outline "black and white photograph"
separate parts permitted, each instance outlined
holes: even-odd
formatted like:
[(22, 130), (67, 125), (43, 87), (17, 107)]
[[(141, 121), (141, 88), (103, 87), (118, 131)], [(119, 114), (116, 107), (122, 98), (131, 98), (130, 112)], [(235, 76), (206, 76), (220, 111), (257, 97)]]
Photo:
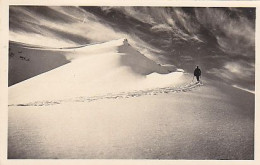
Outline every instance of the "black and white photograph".
[(76, 6), (9, 5), (8, 84), (8, 116), (7, 159), (95, 159), (146, 160), (255, 160), (255, 113), (256, 7), (233, 7), (159, 6), (97, 6), (80, 5)]

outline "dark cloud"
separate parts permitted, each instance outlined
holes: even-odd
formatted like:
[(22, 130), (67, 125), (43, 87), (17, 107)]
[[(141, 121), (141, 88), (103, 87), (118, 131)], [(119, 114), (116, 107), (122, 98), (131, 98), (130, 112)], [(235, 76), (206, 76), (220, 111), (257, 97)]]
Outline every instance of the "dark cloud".
[(226, 61), (223, 67), (219, 68), (212, 68), (207, 72), (221, 79), (225, 82), (232, 85), (236, 85), (241, 87), (247, 89), (254, 91), (255, 89), (254, 82), (255, 84), (255, 74), (254, 63), (249, 63), (245, 61), (240, 60), (238, 61), (232, 60), (234, 61)]
[[(254, 56), (254, 47), (255, 43), (254, 39), (255, 33), (255, 24), (254, 20), (248, 18), (241, 13), (245, 13), (246, 9), (243, 9), (242, 12), (238, 9), (218, 8), (196, 8), (195, 10), (196, 16), (198, 21), (215, 36), (219, 45), (222, 49), (224, 51), (231, 54), (231, 53), (236, 54), (240, 53), (242, 55), (247, 56), (249, 55)], [(252, 9), (250, 8), (246, 10), (252, 11)]]

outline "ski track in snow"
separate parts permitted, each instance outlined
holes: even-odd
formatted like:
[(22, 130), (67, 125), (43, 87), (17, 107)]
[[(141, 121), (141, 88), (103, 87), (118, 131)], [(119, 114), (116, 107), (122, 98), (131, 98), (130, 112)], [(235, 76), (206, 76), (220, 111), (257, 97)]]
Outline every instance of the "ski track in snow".
[(139, 90), (127, 92), (113, 93), (108, 93), (104, 95), (94, 96), (85, 96), (67, 99), (62, 100), (46, 101), (48, 100), (43, 101), (39, 101), (22, 104), (12, 104), (8, 106), (48, 106), (60, 104), (68, 102), (90, 102), (105, 99), (121, 99), (126, 98), (139, 97), (147, 95), (156, 95), (166, 93), (174, 93), (191, 91), (194, 88), (199, 87), (203, 85), (202, 83), (192, 82), (178, 87), (172, 86), (160, 88), (149, 89), (143, 90)]

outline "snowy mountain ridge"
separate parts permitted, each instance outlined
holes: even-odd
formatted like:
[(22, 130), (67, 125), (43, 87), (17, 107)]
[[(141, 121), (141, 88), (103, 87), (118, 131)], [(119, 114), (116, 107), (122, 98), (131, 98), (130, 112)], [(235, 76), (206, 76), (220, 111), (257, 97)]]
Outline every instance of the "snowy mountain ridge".
[[(10, 103), (22, 103), (34, 101), (61, 99), (74, 97), (98, 95), (111, 92), (121, 92), (125, 91), (160, 87), (164, 87), (183, 81), (179, 78), (183, 73), (182, 71), (171, 65), (160, 65), (146, 57), (131, 46), (127, 41), (127, 39), (118, 39), (109, 42), (77, 48), (72, 48), (64, 50), (57, 49), (47, 50), (23, 48), (22, 53), (24, 57), (30, 59), (30, 61), (25, 61), (23, 65), (15, 65), (17, 68), (13, 70), (24, 73), (23, 76), (27, 77), (31, 70), (35, 72), (40, 69), (41, 72), (43, 67), (48, 70), (31, 78), (16, 84), (10, 87)], [(60, 58), (62, 57), (65, 63), (54, 63), (58, 67), (51, 69), (55, 66), (50, 63), (55, 58)], [(49, 54), (44, 57), (45, 62), (42, 61), (41, 54)], [(22, 62), (21, 60), (16, 58), (17, 64)], [(17, 73), (13, 75), (20, 75)], [(15, 93), (11, 91), (16, 91)]]

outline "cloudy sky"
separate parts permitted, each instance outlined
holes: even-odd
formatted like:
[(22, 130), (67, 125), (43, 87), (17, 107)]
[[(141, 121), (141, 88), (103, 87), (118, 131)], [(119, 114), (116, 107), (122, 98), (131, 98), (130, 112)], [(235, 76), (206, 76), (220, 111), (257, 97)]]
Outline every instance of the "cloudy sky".
[(198, 64), (202, 69), (203, 75), (217, 80), (221, 80), (232, 85), (237, 85), (247, 89), (254, 90), (255, 72), (255, 8), (195, 8), (153, 7), (80, 7), (76, 7), (18, 6), (10, 6), (10, 40), (30, 44), (55, 47), (62, 47), (98, 43), (121, 38), (128, 38), (129, 42), (137, 49), (144, 54), (160, 63), (167, 64), (173, 64), (191, 73)]

